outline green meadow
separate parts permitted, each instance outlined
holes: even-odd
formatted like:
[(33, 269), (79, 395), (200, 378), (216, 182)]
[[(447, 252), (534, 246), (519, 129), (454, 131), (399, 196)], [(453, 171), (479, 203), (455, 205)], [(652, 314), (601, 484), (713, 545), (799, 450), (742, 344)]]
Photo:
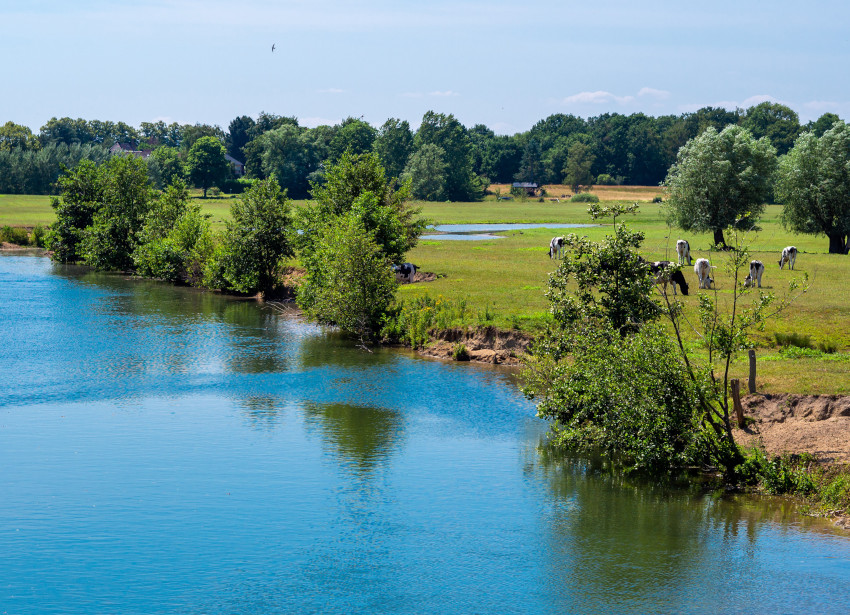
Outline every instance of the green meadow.
[[(808, 274), (810, 288), (755, 335), (758, 360), (758, 383), (759, 391), (850, 394), (850, 257), (827, 254), (828, 241), (825, 237), (789, 234), (779, 222), (781, 206), (769, 205), (760, 222), (761, 230), (747, 236), (751, 258), (764, 261), (763, 290), (782, 296), (787, 293), (789, 280)], [(571, 232), (601, 240), (610, 231), (611, 219), (595, 227), (578, 229), (534, 229), (496, 233), (502, 238), (482, 241), (423, 240), (410, 252), (407, 260), (438, 276), (434, 281), (400, 286), (399, 297), (406, 300), (428, 295), (454, 302), (464, 300), (474, 319), (468, 324), (484, 323), (531, 332), (547, 326), (548, 308), (544, 293), (549, 275), (558, 265), (547, 256), (550, 238)], [(683, 237), (690, 242), (693, 258), (706, 257), (717, 267), (714, 272), (716, 290), (699, 291), (692, 268), (683, 270), (691, 289), (688, 297), (678, 296), (684, 303), (686, 316), (697, 325), (697, 293), (711, 292), (722, 306), (728, 304), (733, 281), (724, 269), (726, 254), (710, 250), (712, 238), (709, 234), (686, 234), (666, 224), (662, 205), (650, 201), (659, 192), (657, 188), (635, 188), (615, 194), (625, 201), (640, 201), (639, 213), (619, 218), (646, 235), (642, 253), (648, 260), (675, 260), (675, 241)], [(530, 223), (593, 223), (584, 204), (535, 199), (503, 201), (491, 197), (479, 203), (420, 203), (422, 215), (436, 224), (525, 222)], [(0, 225), (27, 226), (50, 223), (54, 218), (49, 196), (0, 195)], [(209, 214), (215, 227), (222, 227), (232, 201), (230, 195), (200, 200), (204, 211)], [(781, 351), (774, 340), (777, 333), (807, 336), (813, 349)], [(779, 270), (777, 262), (783, 246), (795, 245), (799, 251), (795, 271)], [(685, 331), (688, 342), (698, 354), (701, 345), (695, 326)], [(746, 356), (734, 365), (735, 377), (747, 377)], [(833, 353), (818, 352), (819, 344), (838, 351)]]

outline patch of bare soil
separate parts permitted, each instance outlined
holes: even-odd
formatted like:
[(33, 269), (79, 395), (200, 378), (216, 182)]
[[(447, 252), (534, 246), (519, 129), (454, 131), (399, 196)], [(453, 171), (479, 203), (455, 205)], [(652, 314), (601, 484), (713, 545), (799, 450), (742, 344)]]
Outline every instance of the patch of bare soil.
[(404, 278), (400, 276), (397, 277), (398, 283), (403, 284), (425, 282), (431, 282), (435, 281), (438, 277), (437, 273), (431, 272), (425, 272), (417, 271), (414, 275), (413, 281), (409, 282)]
[(23, 246), (7, 242), (0, 242), (0, 250), (9, 251), (30, 251), (34, 249), (32, 246)]
[(762, 445), (768, 453), (777, 455), (785, 453), (809, 453), (826, 463), (850, 463), (850, 396), (822, 395), (765, 394), (745, 396), (742, 400), (745, 415), (755, 420), (746, 427), (735, 431), (736, 440), (745, 445)]
[(505, 331), (492, 326), (475, 329), (451, 329), (440, 332), (433, 343), (420, 352), (424, 355), (444, 359), (453, 359), (454, 350), (458, 344), (463, 344), (468, 352), (469, 360), (484, 363), (508, 365), (517, 365), (531, 340), (527, 335), (514, 331)]

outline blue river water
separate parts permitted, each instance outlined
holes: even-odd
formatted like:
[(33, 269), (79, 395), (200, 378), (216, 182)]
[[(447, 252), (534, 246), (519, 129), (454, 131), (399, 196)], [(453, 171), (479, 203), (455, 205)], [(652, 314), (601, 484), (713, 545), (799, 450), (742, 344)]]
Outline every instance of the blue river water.
[(607, 475), (589, 462), (563, 458), (544, 445), (545, 428), (508, 371), (425, 360), (397, 350), (366, 351), (268, 305), (128, 277), (57, 265), (42, 257), (0, 255), (0, 613), (557, 613), (850, 613), (850, 538), (823, 521), (799, 516), (792, 505), (778, 500), (727, 497), (638, 484)]

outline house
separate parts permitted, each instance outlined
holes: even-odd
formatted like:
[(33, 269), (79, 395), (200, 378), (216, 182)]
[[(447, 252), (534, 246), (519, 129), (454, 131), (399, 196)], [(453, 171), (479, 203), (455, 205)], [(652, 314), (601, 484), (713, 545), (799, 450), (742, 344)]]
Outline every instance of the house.
[(114, 155), (132, 155), (146, 160), (151, 154), (151, 150), (136, 150), (128, 143), (115, 143), (109, 150), (110, 153)]
[(529, 196), (536, 196), (538, 189), (538, 183), (520, 182), (513, 182), (511, 191), (513, 192), (521, 190), (525, 190), (526, 194)]
[(238, 177), (244, 176), (245, 172), (245, 165), (241, 162), (234, 158), (228, 154), (225, 154), (225, 157), (228, 163), (232, 166), (234, 174)]

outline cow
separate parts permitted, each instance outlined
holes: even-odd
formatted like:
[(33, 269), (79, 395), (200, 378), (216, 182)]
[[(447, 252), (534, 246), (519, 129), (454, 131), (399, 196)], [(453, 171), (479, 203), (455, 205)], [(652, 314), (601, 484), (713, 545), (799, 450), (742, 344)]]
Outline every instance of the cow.
[(711, 271), (711, 267), (708, 259), (700, 258), (695, 261), (694, 270), (698, 279), (700, 289), (710, 289), (714, 281), (710, 276)]
[(688, 285), (684, 276), (680, 269), (671, 273), (669, 270), (673, 265), (670, 261), (657, 261), (650, 264), (650, 270), (656, 277), (656, 284), (662, 284), (664, 294), (666, 294), (667, 283), (671, 284), (673, 288), (673, 295), (677, 294), (676, 288), (677, 284), (681, 289), (684, 296), (688, 296)]
[(393, 270), (396, 274), (397, 277), (407, 281), (407, 283), (412, 283), (417, 270), (420, 268), (416, 265), (411, 263), (405, 263), (401, 265), (393, 265)]
[(555, 237), (550, 241), (549, 254), (550, 259), (558, 258), (562, 258), (563, 249), (564, 241), (564, 237)]
[(793, 246), (788, 246), (783, 249), (781, 255), (780, 259), (778, 263), (781, 270), (782, 270), (786, 262), (788, 263), (790, 271), (794, 269), (797, 252), (797, 248)]
[(678, 258), (678, 262), (680, 265), (684, 265), (686, 259), (688, 266), (692, 265), (692, 259), (690, 255), (690, 251), (689, 244), (687, 240), (680, 239), (676, 243), (676, 251)]
[(752, 260), (750, 263), (749, 273), (744, 282), (745, 287), (751, 286), (756, 282), (759, 289), (762, 287), (761, 280), (765, 267), (762, 261), (756, 260)]

